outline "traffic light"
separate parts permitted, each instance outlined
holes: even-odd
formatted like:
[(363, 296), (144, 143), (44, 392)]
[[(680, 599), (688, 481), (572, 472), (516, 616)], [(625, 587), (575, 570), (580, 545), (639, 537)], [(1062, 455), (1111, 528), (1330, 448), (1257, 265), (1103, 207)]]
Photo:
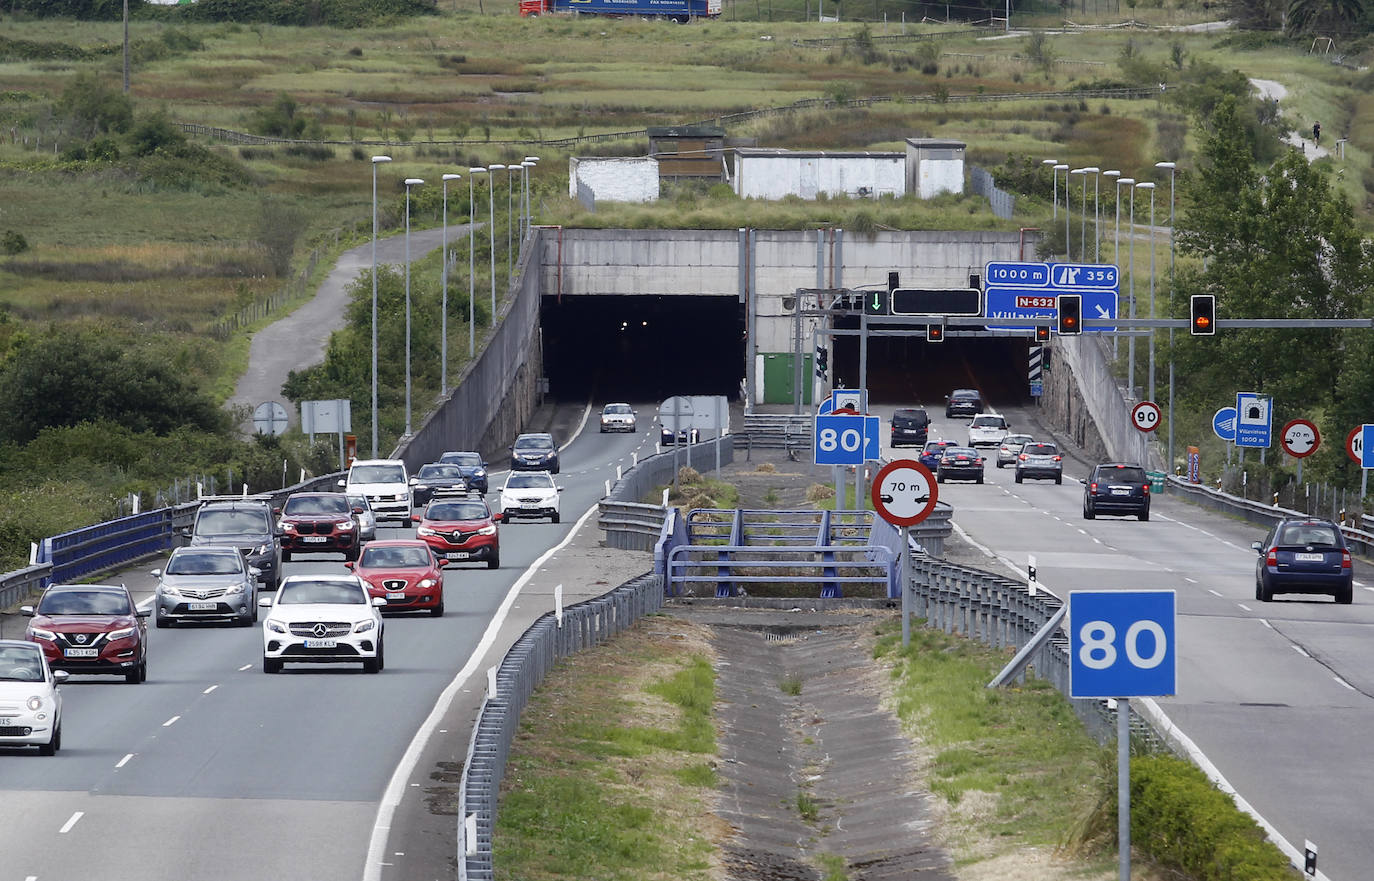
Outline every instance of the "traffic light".
[(1047, 342), (1050, 338), (1050, 327), (1047, 325), (1036, 325), (1035, 330), (1035, 341), (1040, 342)]
[(1058, 331), (1059, 335), (1073, 335), (1080, 334), (1082, 330), (1082, 296), (1075, 294), (1061, 294), (1057, 297)]
[(828, 347), (817, 345), (815, 351), (815, 372), (817, 377), (824, 379), (827, 377), (828, 369)]
[(1190, 301), (1190, 334), (1195, 335), (1215, 335), (1215, 295), (1192, 295)]
[(943, 323), (931, 323), (926, 326), (926, 341), (934, 343), (943, 342), (945, 327)]

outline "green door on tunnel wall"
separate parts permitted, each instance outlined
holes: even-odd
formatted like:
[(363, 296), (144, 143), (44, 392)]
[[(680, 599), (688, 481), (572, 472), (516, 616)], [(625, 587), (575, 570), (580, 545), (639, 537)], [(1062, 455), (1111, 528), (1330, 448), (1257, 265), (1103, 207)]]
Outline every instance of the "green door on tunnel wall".
[[(763, 402), (775, 404), (793, 404), (795, 399), (794, 353), (764, 353), (764, 383)], [(812, 389), (814, 382), (814, 371), (813, 355), (808, 353), (804, 357), (802, 368), (802, 404), (812, 404)]]

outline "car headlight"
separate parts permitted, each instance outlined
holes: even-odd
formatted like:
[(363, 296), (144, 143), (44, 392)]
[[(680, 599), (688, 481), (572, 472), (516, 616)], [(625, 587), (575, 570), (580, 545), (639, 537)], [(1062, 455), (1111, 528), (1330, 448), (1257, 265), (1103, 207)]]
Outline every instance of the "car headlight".
[(483, 527), (478, 530), (477, 534), (482, 535), (492, 535), (497, 533), (497, 526), (493, 523)]
[(258, 556), (267, 555), (271, 550), (268, 544), (263, 544), (256, 547), (253, 552), (253, 555)]
[(296, 527), (293, 523), (282, 521), (278, 523), (278, 528), (284, 531), (294, 531)]
[(56, 635), (49, 631), (38, 628), (31, 627), (27, 630), (29, 636), (48, 641), (55, 641)]
[(287, 630), (286, 626), (281, 622), (270, 618), (265, 623), (266, 629), (272, 632), (286, 634)]
[(375, 621), (370, 619), (361, 622), (356, 625), (353, 632), (358, 633), (363, 633), (372, 630), (375, 626)]
[(128, 627), (122, 628), (110, 632), (107, 637), (108, 641), (113, 641), (130, 637), (134, 635), (135, 629), (132, 625)]
[(245, 592), (246, 586), (242, 583), (235, 583), (230, 585), (226, 589), (226, 595), (238, 595)]
[(474, 471), (473, 474), (474, 477), (479, 478), (486, 476), (485, 470), (479, 468)]
[(350, 531), (355, 528), (355, 523), (350, 520), (348, 522), (337, 524), (338, 531), (343, 532)]
[(41, 696), (34, 695), (27, 700), (26, 705), (30, 711), (37, 711), (41, 709), (43, 705), (43, 701)]
[(416, 534), (421, 537), (426, 536), (432, 536), (437, 534), (435, 530), (432, 528), (424, 526), (419, 526), (417, 529)]
[(417, 586), (423, 589), (427, 589), (433, 587), (437, 583), (435, 579), (427, 578), (420, 581)]
[(163, 584), (164, 585), (159, 585), (158, 589), (161, 594), (172, 597), (179, 597), (181, 595), (177, 588), (172, 586)]

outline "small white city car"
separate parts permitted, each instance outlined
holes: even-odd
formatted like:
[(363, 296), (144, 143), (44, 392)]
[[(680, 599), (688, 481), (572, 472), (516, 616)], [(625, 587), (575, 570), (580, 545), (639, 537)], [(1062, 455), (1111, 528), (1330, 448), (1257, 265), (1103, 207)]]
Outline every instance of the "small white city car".
[(61, 728), (62, 700), (57, 686), (66, 681), (69, 675), (65, 670), (52, 672), (39, 645), (25, 640), (0, 640), (0, 747), (36, 745), (41, 756), (54, 756), (61, 746)]
[(516, 518), (539, 518), (548, 517), (552, 523), (560, 523), (560, 494), (564, 489), (556, 485), (551, 474), (547, 472), (511, 472), (501, 490), (500, 501), (504, 523), (510, 523)]
[(380, 597), (372, 598), (362, 578), (351, 575), (295, 575), (285, 578), (275, 596), (261, 598), (258, 603), (265, 611), (263, 673), (279, 673), (285, 663), (333, 663), (360, 662), (365, 673), (377, 673), (384, 668), (384, 622), (380, 611), (387, 601)]

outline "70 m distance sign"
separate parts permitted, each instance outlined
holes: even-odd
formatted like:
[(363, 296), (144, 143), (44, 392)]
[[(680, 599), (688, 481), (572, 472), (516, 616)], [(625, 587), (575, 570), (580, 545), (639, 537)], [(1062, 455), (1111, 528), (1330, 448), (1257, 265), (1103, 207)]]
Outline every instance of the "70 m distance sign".
[(875, 510), (886, 522), (899, 527), (912, 526), (924, 520), (934, 508), (938, 499), (938, 489), (935, 477), (928, 468), (916, 460), (900, 459), (888, 463), (875, 475), (872, 486), (871, 495)]

